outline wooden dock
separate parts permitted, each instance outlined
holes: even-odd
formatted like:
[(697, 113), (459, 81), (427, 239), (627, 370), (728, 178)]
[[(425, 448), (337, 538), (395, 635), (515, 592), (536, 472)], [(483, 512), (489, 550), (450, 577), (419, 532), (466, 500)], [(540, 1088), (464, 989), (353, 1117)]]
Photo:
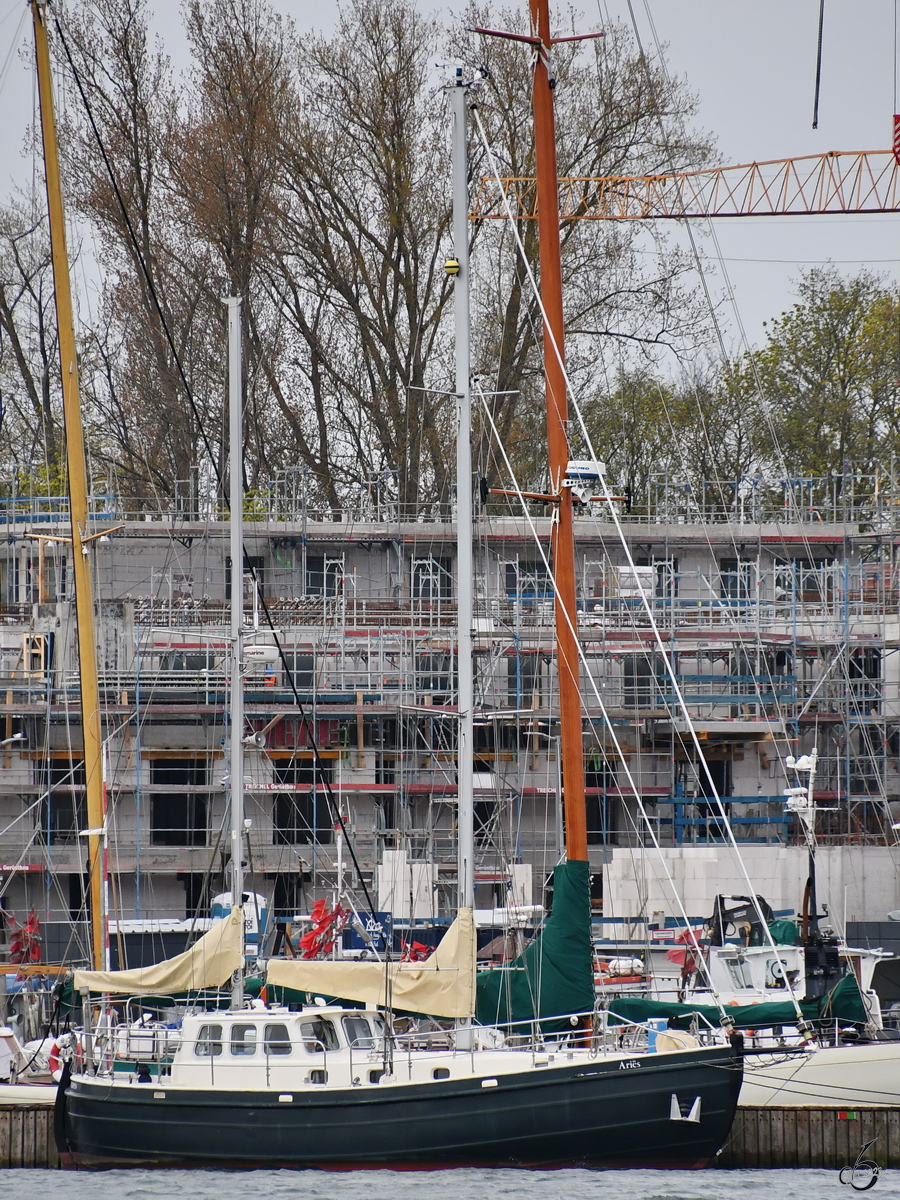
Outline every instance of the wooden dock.
[(876, 1139), (866, 1156), (884, 1167), (900, 1167), (900, 1108), (870, 1108), (866, 1109), (747, 1107), (739, 1107), (728, 1141), (717, 1157), (716, 1166), (720, 1168), (787, 1168), (806, 1167), (839, 1169), (853, 1164), (865, 1143)]
[[(867, 1156), (883, 1167), (900, 1168), (900, 1108), (854, 1109), (762, 1108), (739, 1108), (728, 1141), (716, 1159), (715, 1166), (720, 1169), (813, 1167), (838, 1169), (853, 1164), (865, 1142), (876, 1139)], [(56, 1168), (60, 1166), (53, 1133), (53, 1108), (49, 1105), (0, 1105), (0, 1168)]]
[(53, 1107), (45, 1104), (35, 1105), (14, 1104), (0, 1106), (0, 1168), (56, 1168), (60, 1165), (53, 1132)]

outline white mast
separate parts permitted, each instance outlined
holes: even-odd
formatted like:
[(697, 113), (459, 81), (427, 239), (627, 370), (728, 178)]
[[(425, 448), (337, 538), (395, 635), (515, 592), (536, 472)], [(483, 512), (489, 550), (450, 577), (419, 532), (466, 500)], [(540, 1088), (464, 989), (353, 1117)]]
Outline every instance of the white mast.
[[(244, 748), (243, 741), (243, 551), (241, 304), (241, 297), (227, 297), (228, 315), (229, 415), (231, 608), (229, 791), (231, 814), (231, 906), (242, 906), (244, 885), (242, 861)], [(241, 1008), (243, 1004), (243, 971), (239, 969), (232, 979), (232, 1008)]]
[(459, 269), (455, 272), (455, 328), (456, 396), (458, 407), (456, 495), (457, 505), (457, 565), (458, 619), (457, 642), (458, 706), (458, 907), (474, 907), (473, 711), (474, 697), (472, 627), (473, 623), (473, 544), (470, 359), (466, 103), (468, 88), (463, 82), (461, 69), (457, 69), (455, 78), (449, 89), (453, 124), (452, 142), (453, 226), (454, 256)]

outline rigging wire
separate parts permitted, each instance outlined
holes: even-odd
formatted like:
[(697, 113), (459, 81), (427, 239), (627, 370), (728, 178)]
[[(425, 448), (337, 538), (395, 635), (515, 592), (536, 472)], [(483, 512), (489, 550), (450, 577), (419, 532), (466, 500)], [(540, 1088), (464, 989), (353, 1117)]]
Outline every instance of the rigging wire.
[[(87, 115), (92, 132), (102, 158), (153, 304), (159, 318), (187, 398), (219, 489), (223, 488), (222, 475), (206, 433), (179, 355), (160, 301), (156, 287), (140, 246), (116, 176), (99, 131), (86, 92), (58, 18), (54, 16), (54, 24)], [(292, 671), (288, 666), (283, 646), (275, 628), (270, 610), (261, 590), (257, 589), (260, 604), (275, 642), (284, 674), (288, 681), (311, 747), (333, 820), (344, 836), (356, 874), (371, 912), (376, 910), (360, 868), (355, 849), (344, 818), (325, 773), (313, 725), (299, 696)], [(256, 585), (258, 581), (256, 571), (244, 546), (244, 562)], [(237, 464), (232, 464), (232, 469), (238, 469)], [(233, 566), (235, 577), (238, 570)]]
[[(680, 910), (699, 962), (705, 960), (678, 890), (671, 875), (660, 843), (644, 804), (637, 782), (632, 773), (625, 754), (600, 692), (587, 665), (587, 660), (576, 630), (576, 641), (580, 659), (585, 668), (605, 725), (625, 772), (636, 803), (658, 856), (676, 904)], [(530, 529), (538, 551), (542, 558), (549, 577), (555, 579), (549, 559), (541, 543), (511, 463), (502, 444), (480, 388), (478, 393), (514, 487), (519, 496), (522, 510)], [(709, 987), (725, 1024), (728, 1015), (711, 978), (708, 974)], [(572, 626), (571, 614), (565, 612), (567, 622)]]
[[(28, 16), (28, 8), (24, 6), (21, 10), (20, 19), (13, 34), (7, 54), (0, 69), (0, 95), (5, 86), (14, 55), (21, 40), (24, 26)], [(0, 22), (1, 24), (20, 7), (17, 3)]]
[[(714, 222), (708, 221), (709, 233), (716, 251), (717, 261), (726, 284), (728, 298), (749, 365), (759, 403), (768, 427), (768, 431), (786, 484), (786, 499), (790, 495), (790, 506), (795, 512), (797, 521), (803, 529), (800, 499), (789, 485), (790, 475), (774, 422), (771, 407), (765, 397), (755, 355), (751, 352), (737, 303), (719, 243)], [(628, 0), (635, 37), (646, 69), (648, 85), (653, 90), (653, 80), (647, 68), (639, 31), (631, 4)], [(643, 0), (645, 13), (656, 45), (661, 46), (648, 0)], [(817, 636), (812, 616), (801, 602), (803, 618), (812, 637)], [(705, 274), (692, 235), (691, 242), (694, 252), (696, 268), (705, 284)], [(812, 547), (804, 529), (803, 542), (808, 562), (814, 562)], [(663, 144), (669, 149), (668, 136), (659, 111), (658, 120)], [(670, 79), (665, 57), (660, 50), (660, 63), (666, 78)], [(711, 317), (718, 334), (719, 326), (717, 314), (710, 308)], [(797, 565), (792, 568), (793, 585), (795, 593), (797, 585)], [(693, 235), (689, 222), (684, 222), (688, 227), (688, 234)], [(894, 862), (895, 873), (900, 869), (900, 864)], [(670, 151), (670, 170), (674, 169)], [(799, 739), (799, 726), (794, 724)], [(900, 346), (898, 346), (898, 361), (900, 361)], [(847, 727), (848, 739), (851, 733)], [(845, 621), (845, 641), (847, 632)], [(896, 37), (894, 49), (896, 55)]]
[(54, 24), (87, 116), (93, 134), (108, 174), (110, 181), (153, 305), (160, 320), (164, 335), (172, 355), (195, 421), (198, 432), (213, 468), (218, 483), (221, 489), (222, 479), (179, 354), (162, 307), (154, 280), (141, 248), (116, 175), (97, 126), (86, 92), (58, 18), (54, 14)]
[(816, 130), (818, 126), (820, 92), (822, 63), (823, 33), (825, 0), (820, 0), (818, 27), (815, 84), (812, 129)]
[[(628, 564), (634, 574), (635, 566), (603, 468), (596, 456), (578, 399), (573, 390), (561, 351), (550, 326), (531, 266), (527, 261), (509, 201), (502, 188), (499, 175), (481, 118), (476, 107), (473, 112), (493, 176), (503, 197), (506, 217), (510, 224), (534, 294), (544, 321), (545, 343), (549, 342), (551, 351), (556, 357), (567, 390), (571, 396), (581, 434), (594, 462), (599, 466), (599, 475), (602, 491)], [(685, 717), (698, 760), (706, 773), (713, 798), (720, 812), (732, 851), (749, 890), (754, 907), (772, 949), (777, 955), (777, 949), (763, 914), (741, 855), (729, 820), (700, 743), (649, 601), (641, 589), (643, 606), (670, 680), (677, 706)], [(588, 670), (592, 688), (614, 738), (619, 756), (625, 761), (595, 681)], [(565, 612), (566, 621), (574, 634), (580, 657), (584, 663), (584, 652), (573, 623), (575, 615)], [(805, 1029), (806, 1023), (793, 989), (789, 982), (790, 995), (799, 1019)], [(626, 765), (631, 785), (640, 805), (639, 793)], [(520, 494), (522, 505), (527, 510), (524, 499)], [(544, 555), (543, 548), (538, 544), (539, 552)]]

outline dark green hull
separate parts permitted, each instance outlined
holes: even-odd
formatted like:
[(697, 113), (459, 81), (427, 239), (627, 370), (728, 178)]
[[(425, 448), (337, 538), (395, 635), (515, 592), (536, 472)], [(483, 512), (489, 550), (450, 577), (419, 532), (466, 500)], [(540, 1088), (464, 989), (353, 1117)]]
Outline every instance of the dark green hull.
[[(66, 1164), (87, 1167), (367, 1168), (424, 1169), (462, 1166), (551, 1168), (564, 1166), (689, 1168), (705, 1166), (725, 1142), (733, 1120), (742, 1079), (741, 1060), (726, 1046), (623, 1060), (593, 1060), (496, 1077), (496, 1086), (483, 1087), (481, 1079), (440, 1081), (426, 1084), (298, 1091), (285, 1103), (276, 1092), (161, 1089), (158, 1084), (124, 1084), (81, 1076), (60, 1085), (56, 1127), (61, 1156)], [(673, 1119), (673, 1094), (685, 1116), (699, 1097), (699, 1121)]]

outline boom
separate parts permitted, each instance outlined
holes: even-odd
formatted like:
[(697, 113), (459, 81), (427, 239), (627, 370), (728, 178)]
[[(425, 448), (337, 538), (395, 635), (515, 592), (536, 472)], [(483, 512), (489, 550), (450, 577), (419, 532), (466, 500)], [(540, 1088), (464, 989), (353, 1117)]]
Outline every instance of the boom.
[[(891, 150), (838, 152), (716, 168), (676, 174), (609, 177), (559, 177), (560, 220), (629, 220), (899, 212), (900, 208), (900, 167)], [(471, 217), (477, 220), (505, 218), (507, 200), (510, 212), (516, 219), (534, 219), (537, 210), (536, 187), (533, 178), (512, 177), (499, 180), (483, 177)]]

